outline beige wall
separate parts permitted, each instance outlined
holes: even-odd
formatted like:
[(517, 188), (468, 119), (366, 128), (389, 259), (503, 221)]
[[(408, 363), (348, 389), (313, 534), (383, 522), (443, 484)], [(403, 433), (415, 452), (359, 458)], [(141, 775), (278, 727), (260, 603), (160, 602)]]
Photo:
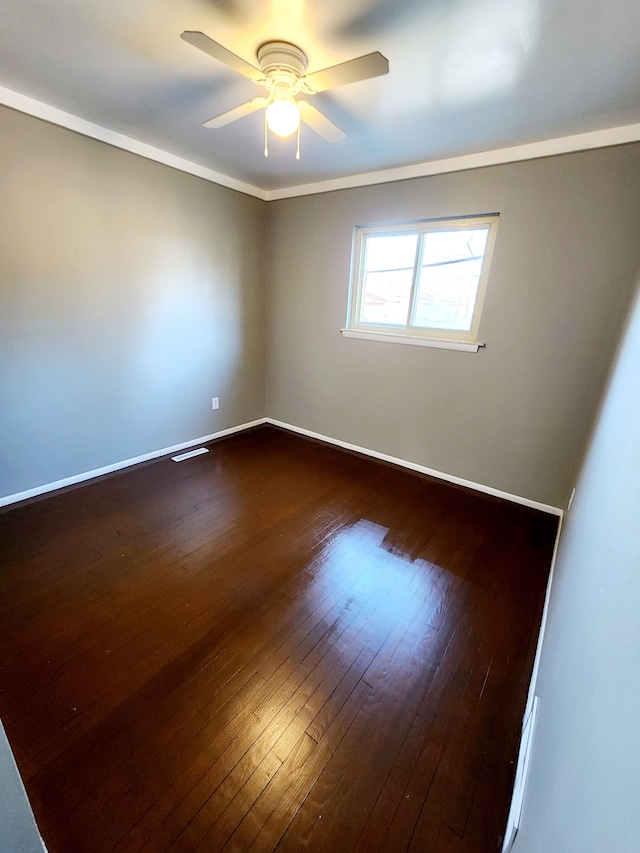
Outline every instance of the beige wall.
[(521, 825), (512, 851), (521, 853), (636, 853), (640, 847), (640, 666), (640, 636), (638, 608), (640, 597), (640, 538), (637, 531), (640, 514), (640, 291), (613, 374), (559, 546), (536, 692), (541, 699)]
[(0, 823), (0, 852), (13, 853), (46, 853), (20, 776), (3, 727), (0, 722), (0, 812), (2, 816)]
[[(545, 504), (566, 505), (640, 261), (640, 144), (467, 172), (273, 202), (268, 204), (7, 109), (0, 109), (0, 380), (0, 498), (266, 416)], [(502, 216), (480, 334), (488, 347), (474, 354), (343, 339), (353, 225), (367, 223), (496, 211)], [(222, 409), (213, 414), (209, 398), (219, 395)]]
[[(640, 255), (640, 144), (270, 203), (269, 223), (271, 251), (267, 407), (272, 418), (545, 504), (565, 507), (630, 296)], [(480, 333), (487, 346), (476, 354), (345, 339), (338, 332), (345, 323), (352, 229), (359, 224), (499, 211), (500, 223)]]
[[(267, 205), (260, 201), (2, 107), (0, 117), (0, 498), (179, 443), (265, 416), (265, 228)], [(211, 396), (220, 396), (220, 412), (211, 411)]]

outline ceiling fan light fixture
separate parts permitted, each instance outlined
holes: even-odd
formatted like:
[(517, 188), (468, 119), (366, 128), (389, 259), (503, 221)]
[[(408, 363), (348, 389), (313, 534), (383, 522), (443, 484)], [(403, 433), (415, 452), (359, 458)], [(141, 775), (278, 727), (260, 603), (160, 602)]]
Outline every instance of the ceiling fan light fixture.
[(266, 108), (266, 118), (267, 124), (270, 130), (281, 138), (285, 138), (297, 131), (300, 123), (300, 113), (294, 99), (286, 98), (279, 98), (272, 101)]
[(203, 123), (204, 127), (217, 129), (264, 108), (265, 157), (268, 157), (268, 130), (285, 139), (297, 131), (298, 141), (296, 159), (300, 159), (300, 129), (302, 121), (328, 142), (337, 142), (345, 138), (345, 133), (320, 111), (304, 98), (297, 99), (298, 94), (313, 95), (333, 88), (388, 74), (389, 62), (380, 52), (373, 52), (306, 75), (307, 56), (300, 48), (290, 42), (270, 41), (261, 44), (257, 51), (258, 69), (200, 31), (184, 31), (180, 38), (266, 89), (266, 97), (259, 97), (217, 115)]

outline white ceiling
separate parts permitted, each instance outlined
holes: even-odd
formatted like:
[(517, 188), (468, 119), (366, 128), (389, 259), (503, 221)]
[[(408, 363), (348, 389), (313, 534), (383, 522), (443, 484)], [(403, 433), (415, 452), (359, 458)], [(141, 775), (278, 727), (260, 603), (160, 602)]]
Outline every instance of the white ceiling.
[[(91, 0), (0, 0), (0, 86), (265, 190), (310, 183), (640, 122), (640, 3), (636, 0), (427, 0)], [(349, 135), (344, 141), (330, 145), (308, 130), (302, 132), (302, 160), (295, 161), (295, 139), (272, 141), (269, 159), (263, 157), (263, 113), (255, 113), (219, 130), (204, 129), (201, 122), (264, 92), (253, 83), (180, 40), (182, 30), (200, 30), (255, 65), (256, 47), (272, 38), (295, 42), (309, 55), (309, 72), (377, 50), (390, 60), (390, 74), (313, 96), (313, 103)]]

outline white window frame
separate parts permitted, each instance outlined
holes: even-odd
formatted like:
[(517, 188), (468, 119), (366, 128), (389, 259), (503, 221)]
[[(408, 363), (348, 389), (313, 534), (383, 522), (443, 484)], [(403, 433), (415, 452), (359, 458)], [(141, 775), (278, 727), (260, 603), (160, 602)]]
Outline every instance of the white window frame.
[[(341, 330), (344, 336), (369, 340), (453, 349), (476, 352), (484, 344), (477, 339), (499, 219), (499, 214), (484, 214), (463, 217), (434, 219), (397, 223), (355, 226), (354, 235), (346, 328)], [(411, 326), (410, 320), (415, 308), (418, 274), (421, 267), (422, 248), (423, 244), (422, 235), (436, 231), (471, 230), (487, 225), (489, 229), (473, 312), (471, 326), (469, 331)], [(409, 304), (407, 322), (404, 326), (390, 323), (367, 323), (359, 320), (364, 294), (364, 270), (366, 238), (371, 235), (380, 236), (416, 233), (418, 237)]]

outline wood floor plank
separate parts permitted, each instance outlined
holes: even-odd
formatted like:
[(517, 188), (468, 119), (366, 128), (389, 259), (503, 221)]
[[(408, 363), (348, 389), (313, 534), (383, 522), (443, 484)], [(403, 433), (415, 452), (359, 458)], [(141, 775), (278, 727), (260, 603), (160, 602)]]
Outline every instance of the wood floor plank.
[(160, 460), (0, 511), (0, 712), (50, 853), (302, 851), (493, 853), (504, 831), (523, 710), (536, 644), (556, 526), (555, 518), (267, 426), (209, 444), (209, 452), (181, 463)]
[[(364, 681), (359, 681), (354, 688), (330, 724), (326, 738), (312, 750), (291, 781), (278, 779), (278, 773), (270, 784), (276, 802), (274, 808), (271, 800), (260, 803), (261, 809), (269, 812), (259, 832), (248, 849), (256, 853), (261, 850), (276, 850), (292, 821), (330, 759), (333, 752), (345, 736), (370, 693), (370, 688)], [(281, 789), (276, 786), (279, 782), (284, 782)]]
[[(276, 807), (280, 806), (280, 820), (286, 812), (286, 804), (288, 791), (291, 802), (295, 803), (295, 794), (289, 791), (292, 783), (304, 770), (311, 755), (317, 748), (317, 743), (304, 732), (284, 760), (277, 774), (279, 778), (269, 782), (247, 812), (238, 823), (224, 845), (218, 848), (225, 853), (237, 853), (248, 850), (262, 831), (267, 821), (275, 811)], [(302, 785), (298, 790), (304, 790)]]
[[(425, 659), (425, 650), (432, 638), (432, 628), (414, 622), (415, 613), (405, 613), (361, 678), (371, 688), (371, 692), (344, 740), (336, 750), (281, 843), (280, 850), (327, 849), (327, 838), (339, 836), (346, 849), (354, 849), (358, 837), (413, 717), (435, 671), (435, 667), (429, 667)], [(353, 755), (359, 755), (358, 773), (354, 774)]]
[[(217, 792), (216, 783), (222, 784), (221, 777), (229, 790), (229, 776), (233, 776), (240, 785), (243, 781), (242, 770), (238, 774), (238, 766), (242, 761), (246, 767), (252, 767), (270, 750), (275, 747), (290, 723), (298, 714), (311, 694), (322, 671), (319, 665), (335, 644), (336, 639), (344, 632), (354, 615), (349, 613), (346, 626), (338, 620), (320, 624), (325, 633), (320, 637), (318, 632), (312, 632), (305, 637), (305, 641), (292, 650), (292, 655), (284, 660), (265, 685), (265, 697), (252, 702), (251, 713), (247, 720), (250, 739), (242, 739), (239, 732), (221, 757), (224, 761), (215, 763), (200, 780), (200, 784), (181, 805), (181, 812), (177, 815), (171, 814), (167, 822), (169, 827), (179, 827), (195, 812), (198, 816), (196, 823), (212, 822), (223, 800), (219, 795), (214, 803), (211, 796), (202, 803), (202, 789)], [(156, 833), (150, 841), (151, 848), (165, 843), (166, 838), (161, 841)], [(280, 685), (273, 693), (266, 693), (267, 686)], [(191, 826), (190, 835), (194, 839), (196, 830)], [(299, 656), (300, 660), (294, 670), (293, 665)], [(243, 718), (241, 713), (234, 722)]]

